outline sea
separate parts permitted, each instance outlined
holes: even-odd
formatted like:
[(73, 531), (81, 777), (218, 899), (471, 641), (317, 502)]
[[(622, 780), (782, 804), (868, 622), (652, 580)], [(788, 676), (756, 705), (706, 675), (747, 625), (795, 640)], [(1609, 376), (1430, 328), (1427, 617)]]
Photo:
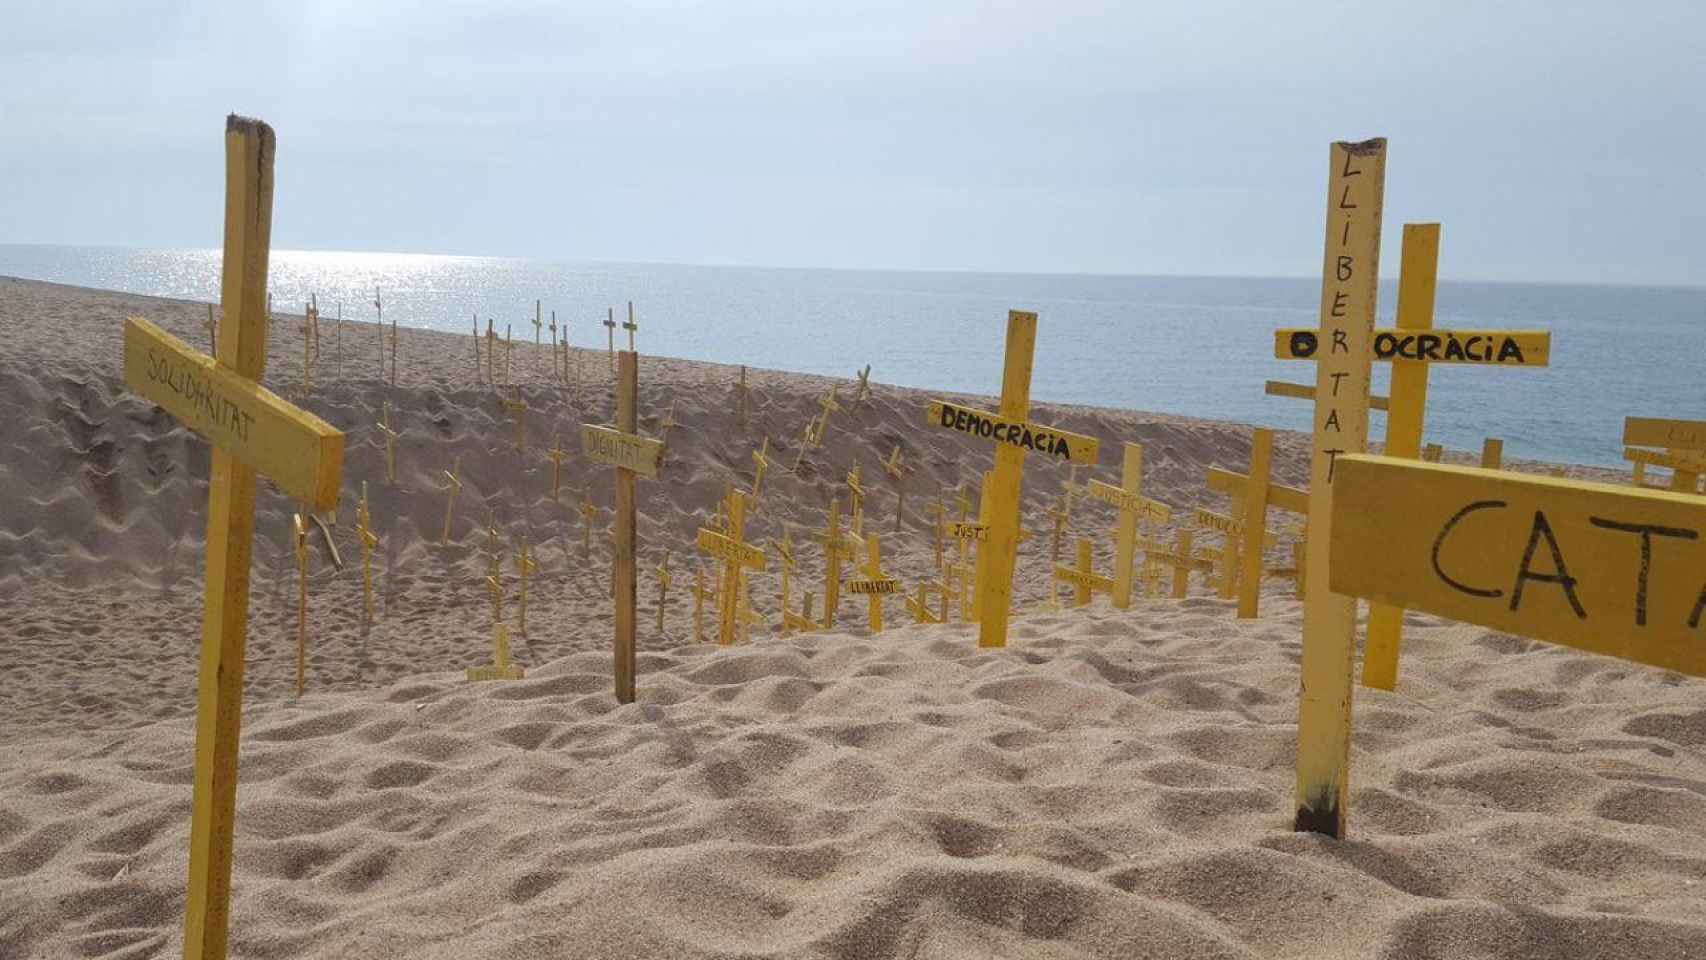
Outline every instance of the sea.
[[(870, 363), (874, 382), (994, 395), (1000, 386), (1006, 311), (1020, 308), (1040, 315), (1032, 385), (1033, 401), (1096, 405), (1308, 430), (1310, 403), (1264, 394), (1265, 380), (1314, 383), (1310, 362), (1274, 360), (1274, 329), (1317, 325), (1321, 278), (1138, 276), (906, 271), (582, 262), (417, 254), (274, 250), (269, 271), (275, 309), (297, 313), (313, 294), (324, 318), (376, 319), (376, 296), (386, 318), (407, 326), (466, 333), (490, 319), (520, 340), (532, 340), (536, 301), (548, 322), (553, 311), (575, 345), (603, 348), (610, 310), (620, 323), (634, 304), (640, 353), (847, 377)], [(1621, 426), (1626, 415), (1706, 420), (1706, 288), (1441, 282), (1437, 292), (1436, 328), (1551, 330), (1551, 365), (1540, 368), (1435, 365), (1431, 374), (1424, 439), (1458, 451), (1478, 451), (1484, 438), (1502, 438), (1507, 458), (1613, 466), (1621, 464)], [(212, 302), (218, 295), (220, 251), (0, 244), (0, 275)], [(1381, 284), (1378, 323), (1391, 326), (1397, 285)], [(1387, 365), (1376, 364), (1375, 393), (1386, 392)], [(1376, 412), (1370, 437), (1383, 436), (1384, 416)]]

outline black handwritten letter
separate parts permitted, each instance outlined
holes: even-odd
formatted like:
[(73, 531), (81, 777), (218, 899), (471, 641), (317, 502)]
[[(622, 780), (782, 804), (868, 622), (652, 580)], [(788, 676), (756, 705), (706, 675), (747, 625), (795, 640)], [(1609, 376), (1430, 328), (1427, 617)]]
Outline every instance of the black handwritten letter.
[(1485, 500), (1472, 502), (1459, 510), (1443, 525), (1433, 544), (1431, 561), (1433, 570), (1442, 581), (1456, 590), (1474, 596), (1489, 598), (1496, 598), (1502, 596), (1503, 591), (1496, 589), (1483, 589), (1470, 586), (1455, 579), (1444, 571), (1440, 562), (1440, 554), (1446, 538), (1458, 523), (1471, 512), (1484, 509), (1502, 509), (1508, 506), (1505, 501)]
[(1640, 538), (1640, 559), (1637, 578), (1635, 600), (1635, 624), (1643, 627), (1646, 623), (1647, 590), (1652, 551), (1651, 541), (1653, 535), (1691, 540), (1698, 539), (1698, 533), (1693, 530), (1652, 525), (1624, 523), (1590, 515), (1589, 522), (1599, 528), (1639, 534)]
[(1339, 255), (1337, 258), (1337, 279), (1341, 282), (1351, 279), (1353, 275), (1353, 267), (1354, 261), (1353, 257), (1346, 255)]
[[(1570, 576), (1565, 565), (1560, 547), (1543, 511), (1536, 510), (1529, 539), (1513, 587), (1510, 610), (1515, 611), (1519, 609), (1525, 582), (1529, 580), (1559, 584), (1563, 588), (1567, 599), (1578, 618), (1585, 619), (1587, 615), (1578, 598), (1574, 588), (1577, 579)], [(1554, 574), (1535, 573), (1531, 567), (1532, 558), (1542, 536), (1546, 539), (1554, 566)]]
[(1341, 291), (1335, 291), (1333, 305), (1330, 310), (1330, 316), (1334, 318), (1343, 318), (1345, 315), (1344, 310), (1346, 303), (1347, 295)]
[(1331, 352), (1335, 354), (1340, 353), (1349, 353), (1347, 337), (1348, 335), (1347, 331), (1336, 329), (1333, 332), (1333, 348)]

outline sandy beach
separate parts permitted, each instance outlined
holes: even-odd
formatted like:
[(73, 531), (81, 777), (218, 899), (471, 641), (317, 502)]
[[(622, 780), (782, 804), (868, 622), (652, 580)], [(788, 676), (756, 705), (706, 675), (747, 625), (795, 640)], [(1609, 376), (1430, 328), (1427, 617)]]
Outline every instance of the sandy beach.
[[(402, 329), (394, 388), (374, 325), (323, 319), (312, 390), (303, 394), (301, 317), (276, 313), (265, 382), (348, 433), (342, 501), (331, 529), (343, 565), (312, 535), (308, 693), (296, 698), (296, 578), (288, 499), (264, 485), (257, 506), (231, 931), (233, 957), (1085, 958), (1682, 958), (1706, 956), (1706, 686), (1678, 675), (1412, 613), (1397, 693), (1357, 690), (1348, 840), (1291, 832), (1301, 611), (1287, 580), (1266, 581), (1261, 619), (1242, 621), (1198, 579), (1188, 597), (1050, 611), (1050, 522), (1067, 470), (1031, 458), (1009, 648), (980, 651), (971, 624), (914, 625), (899, 597), (886, 601), (887, 631), (866, 630), (864, 598), (843, 596), (835, 630), (780, 639), (776, 566), (751, 579), (751, 600), (767, 622), (742, 646), (693, 643), (693, 539), (730, 482), (751, 487), (754, 451), (768, 435), (771, 462), (746, 538), (762, 546), (792, 531), (795, 598), (822, 591), (825, 508), (856, 464), (864, 475), (866, 530), (880, 532), (884, 569), (910, 591), (935, 574), (929, 502), (978, 485), (990, 445), (924, 425), (929, 392), (885, 386), (881, 352), (850, 359), (845, 380), (753, 368), (748, 422), (737, 419), (736, 367), (648, 356), (640, 334), (641, 429), (652, 433), (675, 404), (663, 473), (639, 484), (639, 702), (619, 707), (611, 696), (610, 472), (579, 455), (578, 424), (611, 420), (612, 375), (605, 352), (575, 349), (583, 396), (552, 379), (548, 348), (516, 340), (509, 374), (528, 404), (524, 452), (500, 396), (479, 378), (471, 337)], [(140, 314), (205, 350), (207, 305), (0, 278), (0, 315), (16, 333), (0, 342), (0, 745), (0, 957), (142, 959), (181, 952), (208, 470), (207, 445), (122, 384), (121, 321)], [(1228, 503), (1203, 485), (1207, 468), (1246, 469), (1250, 426), (1045, 402), (1032, 416), (1102, 440), (1101, 467), (1085, 476), (1117, 483), (1120, 442), (1144, 445), (1143, 493), (1172, 505), (1176, 521)], [(526, 633), (511, 640), (526, 680), (470, 685), (461, 672), (491, 659), (487, 526), (498, 530), (513, 633), (520, 541), (534, 554)], [(365, 625), (354, 505), (366, 481), (374, 520), (379, 617)], [(1111, 570), (1113, 508), (1080, 497), (1069, 536), (1094, 536), (1096, 570)], [(801, 429), (833, 383), (841, 387), (824, 443), (791, 472)], [(1306, 485), (1308, 438), (1279, 435), (1274, 479)], [(895, 491), (879, 464), (897, 444), (911, 472), (898, 534)], [(462, 484), (450, 544), (439, 544), (447, 497), (443, 472), (459, 461)], [(398, 438), (393, 486), (376, 424), (386, 403)], [(656, 567), (668, 549), (673, 582), (658, 632)], [(568, 450), (557, 499), (546, 452), (557, 435)], [(855, 368), (872, 364), (873, 397), (852, 404)], [(597, 507), (585, 551), (582, 495)]]

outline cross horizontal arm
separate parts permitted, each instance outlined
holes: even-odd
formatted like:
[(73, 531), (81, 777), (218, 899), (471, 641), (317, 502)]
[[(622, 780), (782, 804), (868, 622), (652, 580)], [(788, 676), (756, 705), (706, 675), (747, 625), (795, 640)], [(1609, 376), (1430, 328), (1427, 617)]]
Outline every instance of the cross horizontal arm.
[(974, 408), (939, 400), (930, 402), (925, 413), (928, 424), (1037, 452), (1051, 455), (1058, 460), (1075, 463), (1095, 463), (1099, 452), (1099, 442), (1096, 438), (1063, 430), (1054, 427), (1009, 418)]

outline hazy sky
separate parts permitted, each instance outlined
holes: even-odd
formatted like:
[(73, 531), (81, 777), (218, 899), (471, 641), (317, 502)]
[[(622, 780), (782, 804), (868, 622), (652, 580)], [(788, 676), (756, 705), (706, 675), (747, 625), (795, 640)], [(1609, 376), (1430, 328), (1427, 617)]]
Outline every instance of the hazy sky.
[(274, 246), (734, 264), (1125, 273), (1310, 274), (1319, 271), (1329, 141), (1389, 137), (1384, 268), (1396, 270), (1398, 224), (1421, 219), (1443, 222), (1442, 274), (1458, 278), (1706, 284), (1706, 2), (1297, 3), (1127, 2), (662, 3), (658, 2), (187, 2), (62, 0), (11, 6), (0, 42), (0, 242), (211, 247), (219, 242), (224, 114), (234, 111), (267, 119), (279, 134)]

